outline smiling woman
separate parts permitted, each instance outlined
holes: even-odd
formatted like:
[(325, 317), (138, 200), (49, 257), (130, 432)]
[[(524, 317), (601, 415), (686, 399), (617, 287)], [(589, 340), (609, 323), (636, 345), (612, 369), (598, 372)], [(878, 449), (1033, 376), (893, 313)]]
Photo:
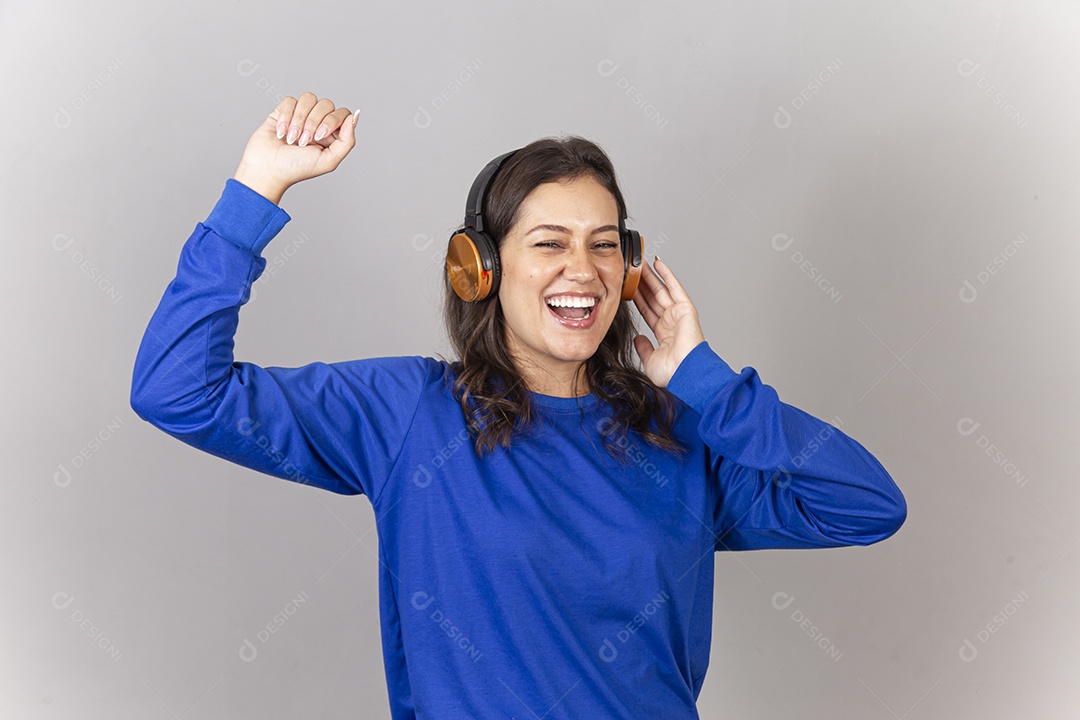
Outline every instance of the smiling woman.
[(481, 204), (487, 235), (496, 241), (500, 265), (497, 295), (479, 302), (465, 302), (455, 290), (451, 272), (444, 277), (444, 317), (449, 338), (460, 360), (455, 365), (455, 390), (477, 436), (477, 450), (482, 453), (497, 445), (508, 446), (515, 434), (537, 419), (531, 393), (573, 398), (592, 393), (615, 408), (617, 437), (631, 427), (653, 446), (678, 453), (681, 449), (671, 434), (675, 400), (633, 365), (633, 345), (638, 333), (629, 305), (620, 301), (627, 271), (620, 245), (620, 218), (626, 217), (626, 207), (612, 163), (599, 145), (574, 135), (563, 139), (543, 138), (521, 148), (500, 166)]
[[(445, 318), (457, 361), (424, 356), (374, 357), (289, 368), (261, 366), (232, 357), (239, 313), (268, 262), (260, 254), (291, 218), (277, 203), (291, 184), (334, 170), (353, 147), (355, 115), (309, 93), (285, 100), (261, 123), (216, 205), (181, 248), (177, 271), (146, 328), (133, 371), (130, 403), (140, 417), (191, 446), (266, 474), (341, 494), (365, 494), (373, 505), (379, 537), (379, 608), (390, 711), (394, 720), (517, 717), (693, 720), (710, 656), (715, 551), (869, 545), (893, 535), (906, 518), (905, 498), (872, 454), (838, 429), (786, 403), (747, 366), (737, 373), (704, 340), (694, 304), (668, 265), (641, 259), (641, 236), (625, 228), (626, 210), (611, 164), (599, 147), (583, 138), (542, 139), (520, 149), (501, 166), (480, 205), (483, 258), (464, 227), (448, 245)], [(657, 346), (635, 331), (634, 307), (655, 336)], [(454, 284), (468, 265), (477, 277)]]

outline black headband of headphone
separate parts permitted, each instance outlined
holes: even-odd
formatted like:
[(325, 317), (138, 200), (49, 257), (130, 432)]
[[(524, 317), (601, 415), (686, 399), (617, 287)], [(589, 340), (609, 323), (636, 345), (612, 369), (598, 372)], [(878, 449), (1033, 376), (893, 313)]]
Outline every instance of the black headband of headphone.
[[(520, 150), (520, 148), (505, 153), (491, 160), (477, 176), (470, 190), (466, 205), (463, 228), (470, 227), (479, 232), (486, 232), (483, 214), (483, 204), (488, 190), (498, 172), (508, 159)], [(625, 233), (625, 222), (627, 215), (625, 207), (619, 218), (620, 241)]]
[(485, 232), (482, 206), (489, 186), (505, 161), (515, 154), (519, 150), (512, 150), (497, 157), (488, 163), (475, 179), (468, 196), (463, 227), (471, 227), (480, 232)]

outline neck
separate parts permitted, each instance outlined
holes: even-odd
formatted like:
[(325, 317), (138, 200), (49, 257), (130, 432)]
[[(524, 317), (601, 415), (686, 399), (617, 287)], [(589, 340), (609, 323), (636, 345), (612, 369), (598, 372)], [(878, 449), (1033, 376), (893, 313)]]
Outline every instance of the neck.
[(589, 394), (591, 390), (585, 370), (585, 363), (581, 362), (575, 367), (554, 370), (550, 368), (523, 367), (520, 363), (518, 369), (525, 381), (526, 386), (532, 391), (540, 394), (558, 397), (574, 398)]

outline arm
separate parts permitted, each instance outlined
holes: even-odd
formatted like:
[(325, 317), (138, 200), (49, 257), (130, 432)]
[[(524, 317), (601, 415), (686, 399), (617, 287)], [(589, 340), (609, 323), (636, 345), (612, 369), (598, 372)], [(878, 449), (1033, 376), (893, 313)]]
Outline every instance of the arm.
[(176, 276), (169, 284), (143, 336), (133, 370), (131, 404), (136, 413), (170, 435), (204, 451), (261, 472), (343, 494), (365, 493), (375, 502), (406, 435), (429, 368), (423, 358), (379, 358), (332, 364), (316, 363), (297, 368), (260, 367), (251, 363), (233, 361), (233, 343), (240, 307), (247, 301), (251, 284), (261, 275), (267, 262), (258, 254), (290, 219), (283, 209), (233, 178), (228, 180), (220, 199), (205, 222), (199, 223), (181, 251)]
[(893, 535), (906, 520), (906, 500), (885, 469), (865, 448), (837, 428), (779, 400), (776, 390), (762, 383), (752, 366), (737, 373), (703, 341), (685, 357), (666, 387), (700, 415), (699, 434), (713, 454), (709, 461), (712, 478), (719, 483), (720, 499), (715, 515), (716, 550), (740, 550), (774, 548), (809, 548), (872, 544)]
[(698, 432), (706, 446), (711, 482), (718, 483), (718, 502), (714, 512), (715, 549), (813, 548), (872, 544), (890, 536), (906, 521), (906, 501), (886, 471), (866, 449), (834, 427), (780, 400), (774, 389), (762, 383), (753, 367), (736, 374), (705, 342), (692, 301), (669, 267), (656, 257), (653, 267), (645, 267), (634, 302), (658, 340), (656, 349), (644, 335), (634, 340), (646, 374), (657, 386), (666, 387), (699, 415)]

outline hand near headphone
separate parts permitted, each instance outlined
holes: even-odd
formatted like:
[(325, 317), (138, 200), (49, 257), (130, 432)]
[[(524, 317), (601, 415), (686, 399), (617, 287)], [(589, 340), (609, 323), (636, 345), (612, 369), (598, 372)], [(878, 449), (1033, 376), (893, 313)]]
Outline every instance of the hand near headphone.
[(355, 145), (355, 131), (356, 117), (346, 107), (336, 108), (328, 98), (319, 99), (313, 93), (305, 92), (299, 98), (285, 97), (249, 139), (234, 178), (275, 203), (279, 203), (283, 193), (295, 183), (333, 171)]
[(656, 349), (645, 335), (637, 335), (634, 340), (635, 349), (642, 361), (644, 372), (655, 385), (665, 388), (683, 360), (704, 338), (699, 322), (696, 309), (685, 291), (668, 266), (657, 258), (652, 266), (643, 260), (646, 267), (641, 274), (641, 282), (633, 299), (636, 306), (655, 336), (659, 345)]

